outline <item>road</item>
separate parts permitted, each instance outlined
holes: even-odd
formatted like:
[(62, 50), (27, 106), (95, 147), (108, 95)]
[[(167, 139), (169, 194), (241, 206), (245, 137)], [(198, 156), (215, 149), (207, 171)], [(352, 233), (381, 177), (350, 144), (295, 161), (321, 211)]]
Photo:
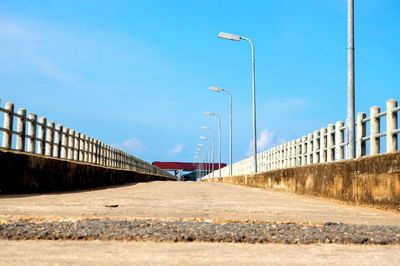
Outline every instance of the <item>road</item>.
[[(194, 265), (219, 264), (260, 265), (268, 263), (279, 264), (372, 264), (380, 263), (395, 265), (400, 254), (400, 244), (380, 245), (330, 244), (323, 243), (344, 243), (363, 240), (353, 236), (358, 234), (371, 234), (367, 242), (381, 241), (370, 233), (376, 232), (379, 237), (387, 233), (389, 239), (400, 239), (400, 212), (380, 210), (372, 208), (347, 205), (335, 200), (258, 189), (217, 183), (173, 182), (153, 182), (87, 191), (33, 195), (0, 195), (0, 223), (3, 229), (0, 244), (1, 265), (56, 263), (61, 264), (79, 263), (83, 264), (132, 263), (151, 265)], [(331, 237), (335, 230), (344, 232), (342, 237)], [(71, 228), (78, 228), (82, 235), (76, 236)], [(303, 234), (294, 239), (292, 230)], [(280, 243), (305, 243), (311, 244), (284, 245)], [(253, 237), (263, 231), (264, 238)], [(240, 240), (234, 239), (237, 234), (244, 235)], [(121, 220), (129, 229), (121, 228)], [(385, 238), (380, 243), (392, 243)], [(82, 239), (87, 241), (74, 241), (66, 239)], [(30, 239), (25, 241), (4, 239)], [(63, 241), (52, 241), (47, 239), (60, 239)], [(190, 238), (186, 238), (185, 234), (190, 234)], [(147, 226), (142, 231), (143, 223)], [(110, 236), (109, 231), (116, 232)], [(130, 241), (119, 241), (125, 238)]]

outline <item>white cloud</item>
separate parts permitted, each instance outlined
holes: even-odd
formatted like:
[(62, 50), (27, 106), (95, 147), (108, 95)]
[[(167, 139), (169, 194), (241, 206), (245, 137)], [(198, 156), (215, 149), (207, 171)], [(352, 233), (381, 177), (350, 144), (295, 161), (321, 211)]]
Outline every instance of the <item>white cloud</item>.
[(183, 150), (184, 146), (181, 144), (177, 144), (174, 148), (169, 150), (168, 153), (172, 155), (176, 155), (180, 154)]
[[(260, 152), (265, 150), (270, 147), (274, 139), (274, 133), (267, 129), (261, 131), (259, 136), (257, 139), (257, 151)], [(249, 144), (248, 149), (246, 153), (247, 156), (249, 156), (253, 154), (253, 144), (252, 140)]]
[(128, 139), (121, 143), (115, 144), (112, 145), (120, 149), (122, 149), (128, 152), (132, 153), (136, 153), (136, 154), (141, 152), (146, 149), (145, 148), (145, 147), (140, 140), (134, 137), (129, 139)]

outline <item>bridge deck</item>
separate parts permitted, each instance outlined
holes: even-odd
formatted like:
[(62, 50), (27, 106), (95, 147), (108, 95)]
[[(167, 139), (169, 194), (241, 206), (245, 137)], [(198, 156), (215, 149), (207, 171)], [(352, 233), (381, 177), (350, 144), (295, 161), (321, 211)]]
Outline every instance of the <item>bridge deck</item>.
[[(118, 227), (121, 235), (126, 234), (130, 229), (113, 224), (109, 219), (114, 221), (142, 219), (153, 219), (166, 222), (161, 227), (168, 226), (169, 222), (178, 220), (189, 221), (195, 224), (199, 221), (212, 221), (219, 224), (235, 220), (245, 224), (249, 220), (261, 222), (286, 222), (318, 224), (328, 222), (340, 222), (352, 224), (400, 225), (400, 213), (356, 206), (348, 206), (338, 201), (306, 196), (268, 191), (252, 188), (216, 183), (172, 182), (154, 182), (129, 185), (120, 187), (70, 193), (31, 195), (14, 195), (0, 196), (0, 234), (15, 236), (9, 229), (19, 231), (22, 236), (36, 231), (43, 237), (57, 237), (68, 224), (64, 221), (73, 221), (96, 218), (101, 219), (89, 228), (95, 235), (102, 230), (110, 231)], [(369, 245), (329, 244), (292, 245), (272, 244), (255, 245), (239, 243), (211, 243), (203, 242), (183, 243), (143, 241), (54, 241), (48, 240), (14, 241), (0, 240), (0, 265), (82, 264), (93, 264), (100, 265), (111, 264), (168, 265), (210, 265), (223, 264), (246, 265), (331, 264), (396, 265), (400, 253), (399, 244), (384, 246)], [(53, 221), (52, 227), (46, 228), (42, 223)], [(1, 225), (7, 223), (12, 225), (1, 230)], [(56, 235), (51, 236), (52, 232), (49, 228), (56, 231)], [(173, 231), (180, 230), (179, 226), (173, 227)], [(143, 231), (152, 231), (151, 226)], [(209, 234), (218, 233), (219, 228)], [(105, 227), (101, 221), (107, 221)], [(35, 223), (42, 224), (35, 227)]]
[[(269, 191), (253, 188), (217, 183), (189, 182), (151, 182), (124, 186), (120, 187), (70, 193), (49, 194), (0, 196), (0, 220), (26, 218), (50, 221), (55, 220), (77, 220), (87, 218), (103, 218), (123, 220), (142, 219), (167, 219), (172, 220), (183, 219), (194, 220), (228, 221), (237, 220), (243, 221), (308, 222), (312, 223), (337, 222), (356, 224), (363, 224), (400, 225), (400, 212), (387, 211), (363, 207), (345, 205), (338, 201), (314, 197)], [(117, 204), (118, 208), (108, 208), (104, 206)]]

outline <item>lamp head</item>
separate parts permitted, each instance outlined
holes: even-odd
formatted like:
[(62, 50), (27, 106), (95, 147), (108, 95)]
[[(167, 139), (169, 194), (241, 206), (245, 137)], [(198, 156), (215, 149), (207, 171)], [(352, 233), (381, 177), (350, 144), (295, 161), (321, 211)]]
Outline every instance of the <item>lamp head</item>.
[(240, 41), (241, 37), (238, 35), (222, 32), (221, 31), (218, 35), (219, 38), (235, 41)]
[(222, 92), (225, 90), (223, 89), (218, 87), (210, 86), (208, 89), (208, 90), (218, 92)]
[(215, 115), (215, 113), (209, 112), (203, 112), (203, 114), (207, 116), (211, 116)]

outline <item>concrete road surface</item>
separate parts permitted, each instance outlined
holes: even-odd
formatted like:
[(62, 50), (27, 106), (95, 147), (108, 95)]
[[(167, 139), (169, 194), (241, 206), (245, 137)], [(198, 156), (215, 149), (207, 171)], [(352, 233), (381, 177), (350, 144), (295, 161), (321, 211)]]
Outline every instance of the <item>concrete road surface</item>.
[[(0, 220), (22, 218), (51, 221), (68, 220), (77, 220), (87, 218), (104, 218), (124, 220), (137, 219), (199, 220), (212, 221), (249, 221), (302, 222), (316, 223), (339, 222), (357, 224), (363, 224), (400, 225), (400, 212), (379, 210), (372, 208), (346, 205), (335, 200), (286, 193), (274, 192), (254, 188), (216, 183), (188, 182), (154, 182), (150, 183), (141, 183), (120, 187), (70, 193), (27, 195), (0, 196)], [(104, 207), (117, 204), (119, 206), (115, 208)]]
[(192, 243), (167, 243), (133, 242), (92, 241), (0, 241), (0, 265), (73, 265), (186, 265), (297, 265), (398, 265), (398, 259), (400, 255), (400, 246), (392, 246), (333, 245), (329, 244), (313, 245), (289, 245), (267, 244), (258, 245), (246, 244)]
[[(35, 195), (0, 195), (0, 224), (24, 219), (34, 222), (61, 221), (75, 221), (85, 219), (133, 220), (138, 219), (208, 221), (223, 223), (233, 221), (288, 222), (318, 224), (328, 222), (338, 222), (350, 224), (389, 225), (400, 225), (400, 213), (396, 211), (388, 211), (365, 207), (347, 205), (338, 201), (286, 193), (280, 193), (247, 187), (213, 183), (175, 182), (154, 182), (128, 185), (120, 187), (78, 192)], [(171, 243), (107, 241), (16, 241), (0, 240), (0, 264), (7, 265), (34, 264), (127, 264), (150, 265), (232, 265), (299, 264), (382, 265), (397, 265), (400, 252), (400, 245), (376, 246), (323, 244), (301, 245), (256, 244), (208, 243), (201, 242), (185, 243)]]

